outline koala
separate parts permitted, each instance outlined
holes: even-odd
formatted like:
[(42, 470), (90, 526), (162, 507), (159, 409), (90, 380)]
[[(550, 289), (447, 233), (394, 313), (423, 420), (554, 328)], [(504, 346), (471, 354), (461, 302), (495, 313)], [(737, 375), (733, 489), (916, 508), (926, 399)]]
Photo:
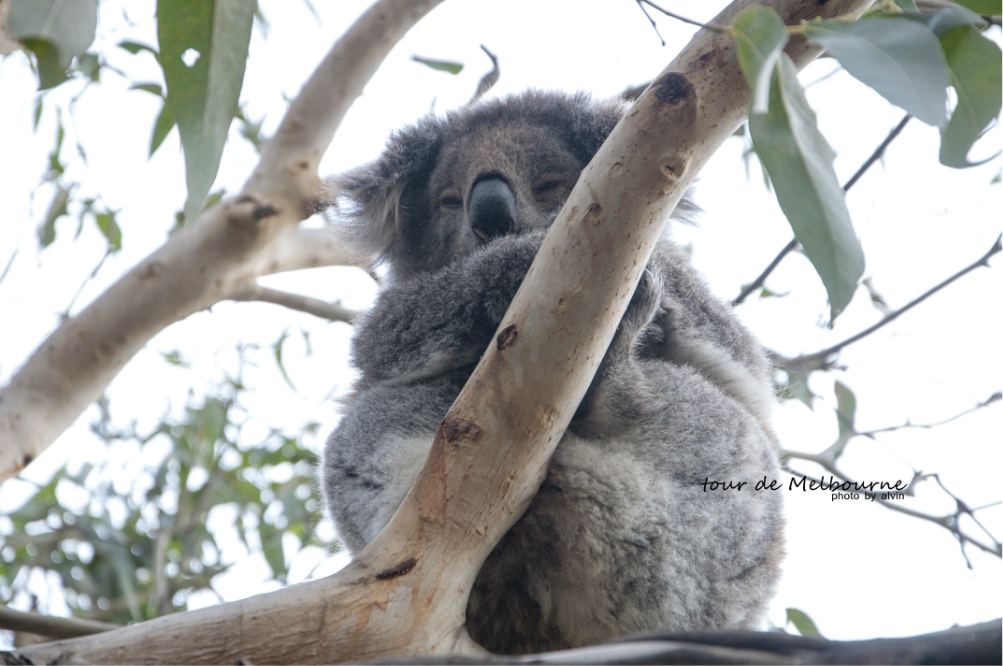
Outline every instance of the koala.
[[(594, 379), (551, 459), (545, 480), (527, 510), (488, 557), (470, 594), (466, 626), (473, 640), (495, 653), (518, 654), (575, 647), (642, 632), (756, 628), (774, 591), (783, 554), (782, 500), (778, 492), (753, 490), (758, 480), (779, 478), (778, 451), (770, 422), (772, 371), (759, 345), (695, 274), (684, 254), (665, 238), (658, 243)], [(552, 222), (578, 178), (625, 111), (623, 103), (552, 92), (531, 91), (514, 97), (476, 103), (439, 117), (430, 115), (393, 134), (375, 162), (329, 180), (328, 202), (339, 208), (353, 242), (388, 262), (391, 280), (358, 326), (351, 348), (360, 377), (344, 405), (344, 417), (325, 445), (321, 473), (326, 505), (347, 548), (358, 553), (387, 524), (418, 475), (438, 426), (491, 340)], [(724, 491), (710, 482), (746, 483)], [(679, 209), (686, 216), (696, 208), (685, 198)]]

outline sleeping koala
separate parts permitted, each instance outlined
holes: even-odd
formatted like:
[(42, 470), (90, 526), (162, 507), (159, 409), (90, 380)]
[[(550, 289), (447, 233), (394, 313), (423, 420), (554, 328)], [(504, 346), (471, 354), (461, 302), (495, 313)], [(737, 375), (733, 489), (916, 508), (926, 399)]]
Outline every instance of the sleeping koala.
[[(774, 590), (783, 553), (783, 520), (780, 494), (752, 490), (757, 480), (779, 477), (778, 455), (770, 423), (770, 367), (757, 343), (695, 275), (685, 255), (666, 240), (659, 242), (588, 392), (554, 454), (546, 478), (533, 502), (488, 558), (472, 590), (466, 626), (473, 639), (495, 653), (526, 653), (574, 647), (640, 632), (756, 627)], [(440, 423), (489, 343), (551, 224), (581, 173), (625, 111), (618, 101), (595, 102), (587, 96), (532, 91), (514, 97), (474, 104), (440, 117), (428, 116), (394, 134), (376, 162), (331, 179), (330, 201), (348, 215), (353, 241), (390, 263), (392, 282), (357, 328), (352, 357), (361, 375), (324, 450), (322, 477), (327, 507), (350, 551), (358, 552), (385, 526), (414, 482)], [(710, 491), (706, 481), (748, 482), (742, 490)], [(684, 199), (683, 216), (695, 208)]]

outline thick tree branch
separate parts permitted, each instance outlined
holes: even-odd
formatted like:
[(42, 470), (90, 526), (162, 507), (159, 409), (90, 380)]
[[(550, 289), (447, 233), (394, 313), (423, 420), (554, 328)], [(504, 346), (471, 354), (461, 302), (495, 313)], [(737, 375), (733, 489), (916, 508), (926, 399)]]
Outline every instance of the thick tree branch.
[(275, 136), (263, 147), (261, 160), (240, 195), (206, 211), (193, 226), (181, 231), (107, 290), (76, 317), (65, 319), (0, 392), (0, 481), (25, 467), (62, 433), (101, 392), (136, 352), (163, 328), (227, 297), (238, 287), (283, 266), (304, 267), (311, 264), (307, 254), (293, 252), (294, 241), (278, 251), (271, 247), (294, 231), (297, 224), (313, 213), (312, 201), (318, 189), (317, 165), (339, 123), (374, 71), (399, 38), (441, 0), (380, 0), (337, 42), (290, 107)]

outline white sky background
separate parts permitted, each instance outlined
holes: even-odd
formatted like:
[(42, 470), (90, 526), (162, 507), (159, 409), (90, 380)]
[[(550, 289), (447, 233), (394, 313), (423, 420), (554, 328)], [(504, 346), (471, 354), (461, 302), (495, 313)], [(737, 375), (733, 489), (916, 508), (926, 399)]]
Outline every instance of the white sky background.
[[(376, 157), (389, 132), (433, 109), (439, 113), (466, 103), (490, 64), (478, 46), (483, 43), (500, 58), (501, 78), (491, 95), (503, 95), (530, 87), (584, 90), (606, 97), (654, 77), (686, 42), (694, 29), (664, 17), (655, 19), (668, 45), (664, 48), (633, 1), (450, 0), (431, 13), (398, 44), (346, 118), (322, 165), (323, 173), (341, 171)], [(827, 637), (844, 639), (907, 635), (1000, 617), (1001, 561), (969, 546), (974, 572), (967, 569), (956, 542), (946, 530), (863, 502), (831, 502), (829, 493), (788, 493), (788, 556), (769, 620), (783, 625), (785, 607), (804, 609)], [(256, 443), (269, 426), (294, 431), (311, 419), (324, 422), (317, 449), (337, 419), (331, 391), (344, 392), (353, 380), (346, 363), (350, 328), (266, 304), (222, 304), (170, 327), (148, 344), (107, 390), (116, 423), (138, 422), (140, 431), (154, 427), (168, 409), (179, 413), (190, 395), (210, 394), (225, 370), (234, 370), (236, 341), (258, 344), (244, 379), (254, 390), (243, 403), (261, 421), (260, 433), (245, 431), (246, 442)], [(813, 378), (811, 388), (820, 395), (813, 411), (794, 401), (777, 408), (776, 421), (785, 448), (820, 452), (837, 437), (832, 381), (837, 378), (856, 392), (858, 429), (940, 421), (966, 410), (1000, 389), (999, 316), (1000, 272), (998, 256), (992, 269), (979, 269), (839, 357), (844, 371)], [(156, 45), (152, 1), (102, 2), (96, 46), (131, 82), (105, 70), (103, 82), (80, 97), (62, 152), (82, 195), (98, 193), (119, 215), (125, 249), (109, 259), (75, 302), (76, 313), (163, 241), (185, 198), (183, 163), (176, 129), (150, 161), (147, 146), (160, 101), (143, 91), (125, 92), (132, 82), (161, 81), (150, 54), (131, 55), (109, 46), (127, 39)], [(984, 254), (1000, 231), (1001, 187), (989, 185), (1001, 161), (961, 172), (937, 164), (938, 133), (914, 120), (847, 198), (874, 285), (895, 309)], [(39, 131), (31, 123), (36, 83), (24, 56), (17, 54), (0, 60), (0, 269), (18, 252), (0, 288), (0, 382), (5, 383), (53, 327), (104, 251), (105, 241), (92, 223), (73, 241), (76, 219), (61, 220), (55, 245), (40, 251), (34, 234), (52, 194), (46, 187), (34, 194), (54, 140), (54, 100), (67, 100), (82, 88), (73, 82), (48, 95)], [(770, 261), (792, 235), (755, 163), (746, 177), (740, 139), (730, 139), (702, 172), (695, 193), (705, 211), (697, 228), (677, 229), (676, 239), (692, 246), (694, 263), (720, 297), (730, 299)], [(901, 431), (852, 443), (840, 463), (848, 475), (865, 480), (909, 479), (913, 468), (938, 474), (947, 487), (973, 507), (1000, 501), (1000, 410), (998, 404), (937, 429)], [(369, 2), (315, 0), (319, 23), (301, 1), (260, 0), (270, 26), (268, 39), (255, 27), (242, 97), (251, 118), (265, 117), (264, 134), (274, 131), (287, 105), (321, 57)], [(748, 301), (737, 312), (765, 345), (789, 356), (827, 347), (881, 319), (863, 289), (829, 332), (825, 292), (803, 255), (786, 258), (766, 284), (786, 298)], [(837, 154), (836, 171), (844, 183), (904, 114), (843, 73), (808, 89), (821, 126)], [(270, 277), (262, 284), (363, 308), (372, 301), (376, 287), (359, 269), (331, 268)], [(66, 458), (82, 461), (101, 455), (102, 447), (86, 428), (98, 412), (92, 407), (22, 476), (41, 481)], [(253, 148), (233, 130), (215, 186), (237, 191), (257, 161)], [(248, 560), (219, 580), (218, 591), (228, 600), (265, 590), (265, 561)], [(907, 505), (930, 513), (949, 514), (954, 504), (929, 481)], [(666, 8), (707, 21), (724, 2), (664, 0)], [(455, 77), (410, 61), (412, 55), (462, 62), (467, 66)], [(269, 347), (288, 329), (284, 360), (298, 394), (283, 382)], [(11, 480), (0, 489), (0, 516), (23, 501), (23, 483)], [(295, 560), (291, 580), (301, 580), (324, 555), (315, 548)], [(977, 514), (997, 538), (1003, 533), (1003, 510), (998, 505)], [(832, 71), (836, 63), (825, 59), (801, 74), (806, 84)], [(178, 349), (192, 368), (169, 367), (160, 356)], [(985, 156), (1000, 149), (1000, 132), (995, 129), (978, 149)], [(74, 156), (76, 140), (87, 150), (87, 166)], [(309, 331), (313, 354), (307, 357), (300, 329)], [(317, 571), (327, 573), (345, 557), (337, 556)], [(224, 558), (242, 554), (235, 544)]]

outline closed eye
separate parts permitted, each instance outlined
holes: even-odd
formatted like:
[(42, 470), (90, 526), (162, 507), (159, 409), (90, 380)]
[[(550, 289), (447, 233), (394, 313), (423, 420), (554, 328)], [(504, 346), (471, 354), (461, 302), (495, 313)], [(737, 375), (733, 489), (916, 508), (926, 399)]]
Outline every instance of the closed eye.
[(440, 200), (440, 206), (447, 208), (454, 209), (461, 208), (463, 204), (462, 198), (454, 195), (445, 195)]
[(552, 181), (547, 181), (533, 189), (534, 195), (544, 195), (552, 193), (559, 188), (563, 184), (562, 181), (556, 180), (550, 180)]

